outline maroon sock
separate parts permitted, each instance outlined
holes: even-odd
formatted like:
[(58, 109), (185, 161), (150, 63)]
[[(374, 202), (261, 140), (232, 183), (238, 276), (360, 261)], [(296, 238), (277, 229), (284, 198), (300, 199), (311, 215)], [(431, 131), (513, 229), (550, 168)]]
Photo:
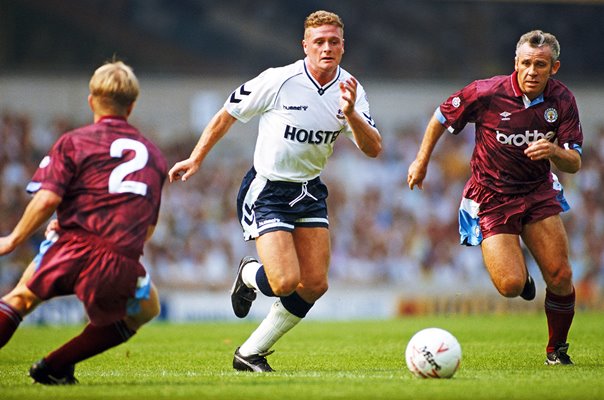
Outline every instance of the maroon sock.
[(70, 366), (93, 356), (101, 353), (126, 341), (136, 333), (127, 327), (124, 321), (119, 321), (113, 324), (101, 327), (88, 324), (80, 335), (75, 337), (58, 349), (54, 351), (44, 358), (51, 371), (61, 373), (68, 370)]
[(557, 343), (566, 343), (568, 333), (570, 329), (574, 315), (575, 305), (575, 292), (573, 287), (573, 291), (570, 295), (564, 296), (555, 295), (546, 289), (545, 306), (545, 311), (547, 319), (549, 335), (549, 339), (546, 352), (553, 352)]
[(22, 319), (19, 313), (11, 306), (7, 303), (0, 299), (0, 348), (7, 344), (10, 339), (18, 327)]

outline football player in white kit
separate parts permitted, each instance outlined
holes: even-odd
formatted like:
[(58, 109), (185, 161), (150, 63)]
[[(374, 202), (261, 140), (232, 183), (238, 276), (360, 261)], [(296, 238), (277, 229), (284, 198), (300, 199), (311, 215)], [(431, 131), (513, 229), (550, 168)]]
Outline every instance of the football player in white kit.
[(269, 69), (237, 88), (204, 130), (189, 158), (175, 164), (169, 172), (170, 181), (186, 180), (196, 173), (210, 150), (227, 132), (236, 120), (245, 122), (260, 114), (253, 166), (243, 180), (238, 197), (238, 213), (246, 241), (254, 238), (260, 261), (248, 256), (241, 260), (231, 294), (233, 310), (240, 319), (247, 315), (258, 291), (276, 299), (267, 316), (253, 333), (235, 352), (233, 367), (238, 370), (258, 372), (274, 371), (265, 360), (275, 342), (304, 318), (315, 302), (327, 291), (330, 256), (330, 238), (326, 203), (327, 191), (319, 176), (332, 152), (336, 139), (342, 134), (350, 138), (363, 153), (370, 157), (377, 157), (382, 150), (381, 137), (372, 120), (365, 91), (355, 78), (339, 66), (344, 50), (343, 23), (338, 15), (324, 11), (317, 11), (306, 17), (302, 45), (306, 57), (290, 65)]

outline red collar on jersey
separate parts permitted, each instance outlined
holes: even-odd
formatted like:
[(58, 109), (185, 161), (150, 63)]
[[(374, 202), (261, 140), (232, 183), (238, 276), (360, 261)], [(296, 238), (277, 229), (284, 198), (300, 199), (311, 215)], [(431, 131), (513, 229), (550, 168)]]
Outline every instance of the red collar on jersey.
[[(516, 97), (521, 97), (525, 94), (522, 91), (518, 82), (518, 75), (517, 71), (514, 71), (510, 76), (511, 83), (513, 92)], [(546, 93), (549, 93), (547, 88), (550, 88), (550, 83), (548, 78), (548, 81), (543, 91), (538, 97), (540, 96), (547, 97)]]
[(104, 121), (107, 120), (116, 120), (127, 121), (127, 119), (125, 117), (117, 115), (105, 115), (107, 116), (102, 116), (98, 121), (99, 123)]
[(523, 94), (519, 85), (517, 75), (518, 75), (517, 71), (514, 71), (510, 77), (513, 91), (514, 91), (514, 95), (517, 97), (521, 97)]

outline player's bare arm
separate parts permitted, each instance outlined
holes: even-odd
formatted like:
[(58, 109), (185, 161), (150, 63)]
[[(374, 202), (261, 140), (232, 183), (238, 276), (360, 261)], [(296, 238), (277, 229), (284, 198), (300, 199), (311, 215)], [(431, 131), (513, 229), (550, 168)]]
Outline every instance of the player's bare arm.
[(561, 171), (569, 173), (576, 173), (581, 167), (581, 156), (576, 150), (570, 149), (565, 149), (544, 139), (540, 139), (531, 143), (524, 152), (531, 160), (539, 160), (548, 159), (552, 161), (557, 168)]
[(223, 108), (216, 113), (204, 130), (199, 140), (188, 159), (176, 163), (170, 170), (168, 174), (170, 182), (180, 180), (185, 181), (197, 172), (206, 156), (218, 141), (225, 135), (236, 120), (233, 116), (232, 116)]
[(423, 181), (426, 177), (428, 165), (433, 151), (438, 141), (446, 129), (444, 127), (433, 115), (427, 127), (419, 149), (415, 159), (411, 164), (408, 170), (408, 175), (407, 180), (408, 186), (412, 191), (416, 185), (421, 190), (423, 190)]
[(51, 217), (62, 200), (60, 196), (49, 190), (41, 189), (34, 196), (28, 205), (22, 217), (13, 230), (8, 236), (0, 237), (0, 255), (8, 254), (14, 250), (19, 245), (29, 238), (38, 228)]
[(360, 150), (366, 155), (373, 158), (377, 157), (381, 153), (382, 147), (381, 135), (377, 129), (369, 124), (355, 109), (358, 82), (352, 77), (344, 82), (339, 83), (341, 94), (340, 106), (351, 128), (357, 144)]

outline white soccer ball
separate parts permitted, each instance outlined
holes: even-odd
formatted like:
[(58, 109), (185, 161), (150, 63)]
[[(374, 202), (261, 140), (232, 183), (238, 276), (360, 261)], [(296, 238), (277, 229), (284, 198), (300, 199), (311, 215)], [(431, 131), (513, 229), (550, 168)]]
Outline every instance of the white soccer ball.
[(451, 378), (457, 370), (460, 364), (462, 355), (461, 346), (455, 337), (449, 332), (443, 329), (437, 328), (428, 328), (419, 331), (411, 338), (406, 348), (405, 355), (406, 363), (408, 368), (416, 377), (425, 378)]

